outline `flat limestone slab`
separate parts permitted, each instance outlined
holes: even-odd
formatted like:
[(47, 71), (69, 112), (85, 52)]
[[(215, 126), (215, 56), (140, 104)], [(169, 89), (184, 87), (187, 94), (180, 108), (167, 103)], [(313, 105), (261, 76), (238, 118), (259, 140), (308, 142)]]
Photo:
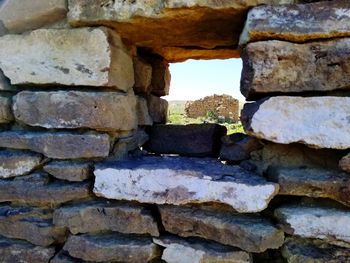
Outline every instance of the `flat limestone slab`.
[(94, 193), (98, 196), (111, 199), (137, 201), (143, 203), (170, 204), (178, 205), (190, 203), (196, 203), (215, 202), (227, 204), (231, 206), (239, 212), (244, 212), (248, 213), (261, 211), (265, 209), (270, 201), (277, 193), (279, 188), (277, 184), (267, 182), (263, 179), (237, 166), (225, 166), (216, 160), (174, 157), (150, 157), (141, 159), (129, 161), (98, 165), (94, 171), (95, 177)]
[(132, 59), (124, 47), (119, 36), (111, 30), (102, 27), (100, 28), (64, 29), (39, 29), (23, 35), (6, 35), (0, 38), (0, 66), (6, 76), (10, 79), (12, 84), (58, 85), (81, 86), (110, 87), (125, 91), (133, 87), (134, 81), (134, 75)]
[(242, 53), (243, 65), (241, 84), (241, 92), (249, 100), (253, 100), (258, 97), (266, 96), (270, 93), (298, 93), (316, 91), (323, 92), (342, 89), (349, 90), (350, 84), (350, 68), (347, 66), (350, 62), (350, 38), (344, 38), (318, 42), (310, 42), (302, 44), (298, 44), (274, 40), (268, 41), (264, 41), (248, 44)]
[(242, 114), (242, 122), (247, 133), (252, 136), (282, 144), (298, 143), (302, 143), (314, 148), (346, 149), (350, 148), (350, 127), (349, 122), (350, 110), (349, 106), (350, 101), (350, 97), (298, 97), (278, 96), (254, 103), (245, 104)]
[[(342, 0), (344, 1), (323, 1), (319, 3), (279, 6), (266, 5), (253, 8), (248, 14), (247, 20), (242, 34), (240, 40), (241, 45), (252, 42), (270, 39), (277, 39), (286, 40), (292, 42), (305, 42), (310, 40), (335, 38), (340, 37), (350, 36), (350, 1)], [(293, 23), (290, 21), (296, 21)]]
[(52, 175), (53, 176), (58, 179), (70, 181), (77, 182), (83, 181), (91, 177), (92, 177), (92, 163), (84, 161), (76, 161), (78, 162), (70, 161), (58, 161), (56, 160), (44, 165), (43, 170)]

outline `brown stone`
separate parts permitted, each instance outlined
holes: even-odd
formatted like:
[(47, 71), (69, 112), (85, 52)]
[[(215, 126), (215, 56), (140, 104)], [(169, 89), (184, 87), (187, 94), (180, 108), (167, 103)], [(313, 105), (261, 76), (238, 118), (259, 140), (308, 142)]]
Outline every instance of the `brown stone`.
[(194, 236), (216, 241), (222, 244), (233, 246), (249, 252), (254, 252), (258, 253), (263, 252), (268, 249), (276, 249), (283, 245), (284, 236), (283, 232), (274, 227), (269, 221), (258, 216), (229, 213), (222, 212), (222, 213), (189, 208), (170, 206), (161, 206), (160, 210), (162, 221), (166, 231), (184, 237)]
[(152, 79), (152, 65), (148, 63), (144, 60), (139, 57), (135, 57), (133, 60), (134, 64), (134, 68), (135, 80), (134, 89), (135, 93), (148, 93), (149, 91)]
[(144, 98), (139, 96), (137, 98), (137, 107), (136, 105), (137, 110), (138, 124), (140, 126), (149, 126), (153, 124), (153, 121), (149, 113), (147, 102), (148, 101)]
[(347, 155), (341, 159), (339, 163), (339, 167), (346, 172), (350, 173), (350, 154)]
[(150, 140), (145, 144), (145, 149), (151, 152), (162, 154), (178, 154), (188, 156), (218, 156), (221, 142), (220, 140), (222, 136), (226, 135), (227, 129), (223, 126), (216, 124), (191, 124), (187, 125), (153, 125), (150, 131)]
[(43, 169), (48, 173), (54, 176), (55, 178), (69, 181), (78, 182), (83, 181), (91, 177), (92, 173), (92, 163), (83, 161), (76, 162), (68, 161), (52, 161), (44, 166)]
[[(11, 99), (7, 97), (0, 96), (0, 123), (9, 123), (13, 121), (14, 119), (11, 108)], [(0, 81), (1, 82), (1, 79)], [(1, 84), (0, 85), (1, 87)], [(1, 91), (1, 88), (0, 89)]]
[(63, 248), (65, 250), (73, 257), (82, 259), (86, 261), (90, 261), (101, 262), (105, 261), (139, 263), (143, 263), (148, 262), (159, 255), (158, 246), (154, 244), (150, 238), (127, 236), (114, 233), (115, 234), (94, 236), (90, 235), (83, 235), (75, 236), (71, 235), (68, 239)]
[(158, 96), (159, 97), (169, 95), (169, 90), (170, 86), (171, 76), (169, 68), (169, 63), (165, 60), (162, 58), (154, 57), (149, 60), (152, 66), (152, 79), (150, 88), (150, 92), (154, 95)]
[(115, 231), (120, 233), (135, 234), (149, 234), (153, 236), (158, 236), (159, 234), (157, 224), (150, 211), (139, 205), (128, 203), (97, 202), (69, 206), (65, 206), (55, 211), (53, 221), (56, 226), (67, 227), (72, 234), (85, 233), (94, 233), (106, 231)]
[(168, 103), (166, 100), (153, 95), (149, 95), (148, 97), (147, 95), (147, 103), (149, 111), (149, 113), (154, 123), (163, 124), (165, 124), (167, 121), (168, 109)]

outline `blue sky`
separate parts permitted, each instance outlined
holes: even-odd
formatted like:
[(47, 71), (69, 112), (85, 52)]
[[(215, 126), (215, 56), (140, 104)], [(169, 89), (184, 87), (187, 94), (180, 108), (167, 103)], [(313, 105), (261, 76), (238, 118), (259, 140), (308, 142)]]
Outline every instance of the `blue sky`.
[(239, 91), (241, 70), (242, 70), (242, 64), (241, 59), (228, 59), (226, 60), (190, 60), (180, 63), (175, 63), (170, 65), (170, 69), (172, 77), (169, 96), (164, 97), (168, 100), (195, 100), (209, 95), (218, 94), (228, 94), (244, 102), (244, 98)]

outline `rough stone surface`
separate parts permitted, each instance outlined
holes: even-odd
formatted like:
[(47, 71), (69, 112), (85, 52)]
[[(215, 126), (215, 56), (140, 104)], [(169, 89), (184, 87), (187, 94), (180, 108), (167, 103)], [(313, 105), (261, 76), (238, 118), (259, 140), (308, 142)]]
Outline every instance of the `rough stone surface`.
[(349, 173), (350, 173), (350, 154), (347, 155), (341, 159), (339, 163), (339, 167), (343, 170)]
[(71, 256), (88, 261), (102, 262), (104, 261), (142, 263), (148, 262), (154, 258), (159, 254), (157, 245), (153, 243), (151, 238), (126, 236), (115, 234), (108, 235), (94, 236), (88, 235), (70, 236), (64, 246), (63, 249), (67, 251)]
[(137, 125), (136, 106), (136, 98), (133, 94), (128, 95), (116, 92), (90, 92), (68, 91), (42, 92), (37, 92), (23, 91), (15, 95), (13, 109), (15, 118), (19, 121), (32, 126), (39, 126), (47, 128), (89, 128), (104, 131), (126, 131), (135, 129)]
[(148, 93), (149, 91), (152, 79), (152, 65), (148, 63), (142, 59), (136, 56), (133, 60), (134, 65), (135, 81), (134, 89), (135, 93)]
[(0, 235), (10, 238), (23, 239), (35, 245), (43, 246), (45, 247), (57, 242), (61, 243), (65, 240), (66, 230), (62, 227), (57, 227), (52, 224), (52, 214), (51, 210), (45, 209), (26, 207), (13, 207), (5, 205), (0, 207)]
[(297, 97), (277, 96), (266, 100), (254, 103), (246, 104), (242, 112), (242, 121), (245, 129), (248, 134), (255, 137), (283, 144), (296, 143), (302, 143), (314, 148), (321, 148), (344, 149), (350, 148), (350, 127), (349, 123), (350, 109), (348, 106), (350, 103), (350, 97)]
[(275, 210), (275, 216), (286, 233), (306, 238), (313, 238), (325, 240), (326, 242), (337, 245), (350, 247), (350, 211), (336, 208), (305, 206), (298, 206), (294, 205), (292, 206), (287, 206), (279, 208)]
[(0, 68), (0, 91), (15, 91), (17, 90), (16, 87), (12, 86), (9, 79), (4, 75), (2, 70)]
[(169, 63), (165, 60), (163, 58), (153, 57), (149, 59), (149, 61), (152, 66), (152, 78), (150, 88), (150, 92), (154, 95), (158, 96), (159, 97), (169, 95), (169, 90), (170, 86), (171, 76), (169, 68)]
[(0, 178), (8, 178), (17, 176), (24, 175), (30, 172), (40, 165), (43, 157), (39, 154), (29, 152), (10, 150), (0, 150)]
[(221, 137), (226, 135), (227, 130), (226, 127), (215, 124), (191, 124), (187, 125), (156, 125), (152, 126), (149, 133), (151, 139), (145, 144), (145, 149), (153, 153), (168, 154), (177, 154), (189, 156), (218, 156), (220, 149)]
[(1, 4), (0, 11), (0, 20), (4, 27), (6, 32), (11, 33), (18, 33), (39, 28), (48, 24), (50, 24), (65, 18), (67, 11), (67, 5), (65, 0), (20, 0), (6, 0)]
[[(0, 123), (9, 123), (13, 121), (14, 119), (11, 108), (11, 99), (7, 97), (0, 96)], [(0, 83), (1, 81), (1, 75), (0, 77)], [(1, 87), (0, 86), (0, 89), (1, 91)], [(1, 86), (1, 83), (0, 85)]]
[(37, 205), (44, 206), (56, 206), (63, 203), (72, 201), (85, 199), (90, 197), (89, 183), (67, 183), (58, 181), (50, 182), (48, 176), (44, 174), (34, 174), (28, 176), (18, 177), (13, 180), (0, 180), (0, 202), (12, 202), (16, 203)]
[(288, 237), (282, 249), (282, 254), (286, 260), (290, 263), (298, 263), (307, 262), (314, 263), (331, 263), (350, 262), (350, 253), (349, 249), (346, 249), (335, 246), (316, 240), (296, 238), (297, 237)]
[(166, 100), (153, 95), (149, 95), (148, 97), (147, 95), (147, 103), (149, 111), (149, 113), (154, 123), (163, 124), (165, 124), (167, 121), (168, 109), (168, 103)]
[(236, 166), (225, 166), (216, 160), (174, 157), (146, 157), (141, 159), (114, 163), (103, 163), (94, 170), (95, 178), (94, 193), (98, 196), (111, 199), (137, 201), (143, 203), (170, 204), (178, 205), (190, 203), (201, 203), (212, 202), (223, 203), (231, 206), (236, 210), (240, 212), (255, 212), (264, 210), (267, 206), (269, 202), (277, 193), (279, 188), (277, 184), (268, 183), (262, 178), (242, 169)]
[(50, 158), (63, 159), (92, 158), (108, 156), (110, 148), (110, 140), (108, 134), (74, 134), (63, 132), (49, 133), (51, 132), (36, 132), (14, 131), (0, 132), (0, 147), (5, 147), (15, 149), (26, 149), (41, 153)]
[(249, 253), (230, 247), (221, 245), (213, 242), (203, 241), (195, 239), (186, 240), (171, 236), (165, 236), (167, 237), (155, 238), (152, 240), (157, 244), (165, 248), (162, 255), (162, 259), (168, 263), (219, 263), (223, 262), (232, 263), (248, 263), (252, 262)]
[(137, 107), (138, 125), (141, 126), (149, 126), (153, 124), (153, 121), (149, 113), (147, 102), (148, 101), (144, 98), (139, 96), (137, 98)]
[(306, 168), (279, 168), (275, 167), (268, 170), (268, 180), (280, 184), (279, 194), (286, 195), (307, 196), (317, 198), (329, 198), (337, 201), (345, 205), (350, 206), (350, 175), (335, 170), (331, 170)]
[[(282, 6), (260, 6), (252, 9), (248, 14), (247, 20), (239, 43), (243, 45), (249, 42), (259, 41), (269, 39), (277, 39), (286, 40), (292, 42), (299, 42), (303, 43), (312, 40), (325, 39), (350, 36), (350, 5), (349, 1), (343, 0), (338, 1), (322, 1), (318, 3)], [(296, 22), (291, 23), (292, 20)]]
[(2, 237), (0, 237), (0, 254), (1, 262), (6, 263), (12, 263), (16, 262), (27, 263), (47, 263), (53, 257), (55, 253), (55, 247), (46, 248), (38, 246), (35, 246), (27, 242), (18, 240), (14, 240)]
[(150, 211), (144, 208), (140, 205), (124, 203), (94, 202), (92, 203), (87, 203), (76, 205), (63, 207), (55, 211), (54, 216), (54, 224), (63, 227), (67, 227), (72, 234), (85, 233), (93, 233), (107, 231), (115, 231), (120, 233), (141, 234), (149, 234), (153, 236), (158, 236), (159, 234), (157, 224)]
[(252, 43), (247, 46), (242, 53), (243, 67), (241, 82), (241, 93), (249, 100), (264, 96), (269, 93), (293, 93), (317, 91), (317, 92), (344, 89), (348, 90), (350, 86), (350, 68), (347, 66), (350, 61), (350, 38), (338, 39), (325, 42), (314, 42), (302, 44), (297, 44), (281, 41), (267, 41)]
[(222, 244), (240, 248), (246, 251), (259, 253), (269, 249), (276, 249), (283, 245), (284, 235), (282, 231), (274, 227), (269, 221), (257, 216), (253, 216), (229, 213), (219, 213), (216, 211), (206, 211), (193, 208), (189, 208), (170, 206), (161, 206), (160, 210), (162, 221), (166, 231), (184, 237), (194, 236), (216, 241)]
[(68, 253), (62, 250), (56, 254), (55, 257), (50, 260), (50, 263), (83, 263), (85, 262), (81, 260), (76, 258), (71, 257)]
[(104, 28), (83, 28), (81, 29), (40, 29), (24, 35), (7, 35), (0, 38), (0, 66), (6, 76), (10, 79), (12, 84), (31, 84), (42, 85), (49, 84), (56, 85), (108, 87), (110, 87), (125, 91), (133, 87), (134, 81), (134, 76), (132, 59), (125, 49), (118, 35), (111, 30)]
[(92, 173), (92, 164), (89, 162), (79, 161), (81, 162), (63, 161), (52, 161), (44, 166), (43, 169), (48, 173), (55, 177), (55, 178), (69, 181), (78, 182), (83, 181), (91, 177)]

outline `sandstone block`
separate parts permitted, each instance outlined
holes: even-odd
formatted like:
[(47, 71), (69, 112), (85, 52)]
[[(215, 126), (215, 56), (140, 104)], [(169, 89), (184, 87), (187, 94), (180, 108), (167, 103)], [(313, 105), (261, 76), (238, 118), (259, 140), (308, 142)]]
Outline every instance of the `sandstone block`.
[(104, 131), (126, 131), (135, 129), (137, 125), (136, 106), (136, 97), (133, 95), (126, 95), (122, 93), (112, 92), (90, 92), (68, 91), (44, 92), (37, 92), (23, 91), (15, 95), (13, 109), (15, 118), (19, 121), (32, 126), (39, 126), (47, 128), (65, 128), (69, 129), (76, 128), (89, 128)]
[(331, 244), (349, 247), (350, 239), (350, 211), (336, 208), (321, 207), (303, 206), (295, 206), (287, 206), (279, 208), (275, 210), (275, 216), (286, 233), (306, 238), (310, 238), (321, 239)]
[(92, 163), (83, 161), (78, 162), (66, 161), (52, 161), (44, 166), (43, 169), (48, 173), (55, 177), (55, 178), (69, 181), (78, 182), (83, 181), (91, 177), (92, 173)]
[(148, 63), (144, 60), (138, 57), (133, 58), (134, 65), (135, 81), (134, 89), (135, 93), (148, 93), (151, 84), (152, 78), (152, 65)]
[(302, 143), (314, 148), (350, 149), (350, 127), (349, 123), (350, 109), (348, 106), (350, 102), (350, 97), (297, 97), (277, 96), (256, 103), (246, 104), (242, 112), (242, 121), (245, 129), (249, 135), (275, 142), (284, 144), (297, 143)]
[(12, 84), (58, 85), (81, 86), (110, 87), (125, 91), (131, 88), (134, 83), (134, 76), (132, 59), (124, 47), (119, 36), (110, 29), (102, 28), (82, 28), (80, 29), (40, 29), (24, 35), (7, 35), (0, 38), (0, 66), (6, 76), (10, 79)]
[(341, 159), (339, 163), (339, 167), (346, 172), (350, 173), (350, 154), (347, 155)]
[(154, 57), (150, 59), (150, 62), (152, 66), (152, 78), (150, 88), (150, 92), (155, 95), (159, 97), (168, 95), (170, 86), (171, 76), (169, 68), (169, 63), (165, 60), (162, 58), (158, 58)]
[(55, 253), (55, 247), (46, 248), (38, 246), (35, 246), (27, 242), (18, 240), (14, 240), (2, 237), (0, 237), (0, 257), (2, 262), (7, 263), (17, 262), (26, 263), (47, 263), (53, 257)]
[(23, 239), (35, 245), (43, 246), (45, 247), (57, 242), (61, 243), (65, 240), (66, 230), (62, 227), (57, 227), (52, 224), (52, 213), (50, 209), (45, 209), (26, 207), (12, 207), (4, 205), (0, 207), (0, 235), (10, 238)]
[(226, 135), (227, 129), (223, 126), (215, 124), (190, 124), (188, 125), (156, 125), (152, 126), (149, 133), (150, 139), (145, 146), (145, 149), (153, 153), (168, 154), (177, 154), (189, 156), (218, 156), (220, 150), (221, 140), (222, 136)]
[[(248, 14), (247, 20), (242, 34), (240, 40), (240, 44), (243, 45), (247, 43), (269, 39), (277, 39), (286, 40), (292, 42), (299, 42), (303, 43), (312, 40), (325, 39), (350, 36), (350, 3), (347, 1), (322, 1), (319, 3), (279, 6), (278, 5), (272, 6), (273, 5), (260, 6), (253, 8)], [(291, 21), (298, 21), (298, 23), (291, 23)]]
[(152, 240), (157, 244), (165, 248), (162, 255), (162, 259), (168, 263), (200, 263), (204, 262), (217, 263), (225, 262), (234, 263), (251, 263), (251, 257), (249, 253), (231, 247), (225, 246), (212, 242), (204, 241), (197, 239), (192, 239), (188, 240), (182, 239), (172, 236), (165, 236), (167, 237), (155, 238)]
[(0, 132), (0, 147), (5, 147), (15, 149), (27, 149), (32, 151), (41, 153), (49, 158), (64, 159), (90, 158), (103, 157), (108, 156), (110, 147), (110, 140), (108, 134), (74, 134), (63, 132), (52, 133), (48, 132), (35, 132), (13, 131)]
[(136, 204), (100, 202), (93, 202), (70, 206), (65, 206), (55, 211), (53, 221), (56, 226), (67, 227), (72, 234), (85, 233), (94, 233), (106, 231), (115, 231), (120, 233), (133, 234), (149, 234), (153, 236), (158, 236), (159, 234), (157, 224), (149, 211), (141, 206)]
[(168, 109), (168, 102), (164, 99), (158, 97), (156, 96), (151, 95), (147, 96), (147, 103), (149, 111), (149, 113), (154, 123), (163, 124), (165, 124), (167, 121)]
[(279, 188), (277, 184), (268, 183), (262, 178), (237, 166), (225, 166), (216, 160), (174, 157), (147, 157), (142, 159), (101, 164), (94, 171), (95, 177), (94, 193), (98, 196), (111, 199), (137, 201), (143, 203), (170, 204), (178, 205), (190, 203), (200, 203), (215, 202), (229, 205), (239, 212), (246, 213), (262, 211), (266, 208), (269, 202), (277, 193)]
[(246, 251), (259, 253), (272, 248), (276, 249), (283, 245), (284, 238), (283, 232), (274, 227), (269, 221), (257, 216), (253, 216), (229, 213), (219, 213), (216, 211), (207, 211), (198, 209), (170, 206), (161, 206), (160, 210), (162, 221), (166, 231), (184, 237), (199, 237), (215, 241), (222, 244), (240, 248)]
[[(0, 123), (9, 123), (14, 120), (14, 117), (11, 108), (11, 99), (6, 97), (0, 96)], [(0, 89), (1, 91), (1, 87), (0, 86)], [(1, 82), (1, 78), (0, 81)], [(1, 84), (0, 85), (1, 86)]]
[(142, 263), (148, 262), (159, 255), (158, 246), (154, 244), (151, 239), (143, 237), (136, 237), (113, 234), (107, 235), (94, 236), (88, 235), (70, 236), (64, 246), (63, 249), (67, 251), (71, 256), (82, 259), (86, 261), (104, 262), (104, 261)]
[(138, 125), (141, 126), (151, 126), (153, 123), (153, 121), (149, 113), (147, 102), (147, 100), (146, 99), (139, 96), (137, 98), (137, 107)]
[(29, 152), (9, 150), (0, 150), (0, 178), (8, 178), (17, 176), (24, 175), (30, 172), (40, 165), (43, 157), (39, 154)]
[(34, 174), (29, 176), (18, 177), (12, 180), (0, 180), (0, 202), (11, 202), (25, 204), (45, 206), (56, 206), (63, 203), (85, 199), (90, 197), (89, 183), (67, 183), (58, 181), (50, 182), (48, 176), (44, 174)]

